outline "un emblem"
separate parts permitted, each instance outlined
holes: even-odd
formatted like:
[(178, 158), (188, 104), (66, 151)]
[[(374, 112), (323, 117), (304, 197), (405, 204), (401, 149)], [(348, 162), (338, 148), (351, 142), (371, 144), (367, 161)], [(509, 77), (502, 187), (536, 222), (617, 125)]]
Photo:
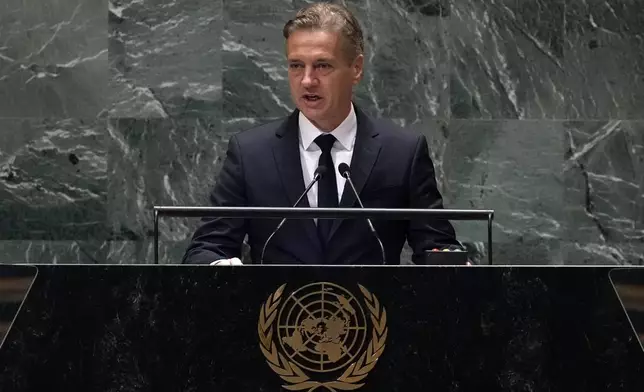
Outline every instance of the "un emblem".
[(287, 383), (282, 386), (288, 390), (298, 391), (325, 388), (330, 391), (345, 390), (356, 390), (364, 385), (364, 381), (383, 352), (387, 335), (386, 312), (375, 296), (362, 286), (358, 285), (362, 301), (345, 288), (329, 282), (318, 282), (301, 287), (287, 296), (283, 295), (286, 284), (278, 288), (261, 307), (258, 324), (260, 346), (269, 366)]

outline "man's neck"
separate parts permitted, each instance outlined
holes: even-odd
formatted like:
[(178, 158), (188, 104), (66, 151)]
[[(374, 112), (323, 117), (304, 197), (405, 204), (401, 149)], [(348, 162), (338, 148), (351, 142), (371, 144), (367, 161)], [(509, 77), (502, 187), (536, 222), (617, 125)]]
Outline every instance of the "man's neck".
[(351, 102), (344, 112), (344, 115), (338, 116), (334, 118), (329, 121), (325, 121), (325, 123), (320, 123), (310, 120), (312, 124), (316, 126), (320, 131), (325, 132), (331, 132), (339, 126), (349, 115), (351, 111), (351, 107), (352, 103)]

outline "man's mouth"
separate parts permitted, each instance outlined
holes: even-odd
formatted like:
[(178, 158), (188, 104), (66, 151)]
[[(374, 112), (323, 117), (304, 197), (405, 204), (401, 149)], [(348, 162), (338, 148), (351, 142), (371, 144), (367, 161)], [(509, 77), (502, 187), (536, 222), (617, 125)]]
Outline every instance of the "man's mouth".
[(306, 94), (302, 96), (306, 101), (313, 102), (320, 100), (322, 97), (318, 95), (312, 94)]

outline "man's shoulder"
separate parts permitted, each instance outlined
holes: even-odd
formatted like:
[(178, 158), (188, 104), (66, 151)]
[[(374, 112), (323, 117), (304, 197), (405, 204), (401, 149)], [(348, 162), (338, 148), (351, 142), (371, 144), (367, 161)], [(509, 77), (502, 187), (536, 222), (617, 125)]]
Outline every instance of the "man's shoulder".
[(422, 134), (414, 127), (404, 126), (399, 124), (388, 118), (371, 118), (372, 123), (380, 138), (386, 143), (391, 143), (399, 145), (402, 144), (417, 144), (422, 137)]
[(239, 132), (234, 135), (240, 145), (257, 144), (261, 144), (266, 142), (275, 137), (276, 132), (285, 125), (285, 122), (288, 117), (281, 117), (281, 118), (265, 121), (263, 122), (259, 121), (251, 126)]

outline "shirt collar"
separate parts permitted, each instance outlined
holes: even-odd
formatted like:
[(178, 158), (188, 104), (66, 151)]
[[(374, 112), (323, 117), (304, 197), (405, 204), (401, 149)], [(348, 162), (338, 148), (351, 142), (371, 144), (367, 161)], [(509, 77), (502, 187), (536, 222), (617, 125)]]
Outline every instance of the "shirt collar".
[[(357, 124), (355, 111), (352, 103), (349, 114), (341, 124), (330, 133), (336, 137), (337, 141), (336, 146), (342, 149), (352, 151), (355, 141), (357, 129)], [(314, 150), (320, 148), (314, 142), (315, 138), (323, 134), (329, 133), (321, 131), (314, 125), (300, 111), (298, 121), (301, 145), (306, 150)]]

